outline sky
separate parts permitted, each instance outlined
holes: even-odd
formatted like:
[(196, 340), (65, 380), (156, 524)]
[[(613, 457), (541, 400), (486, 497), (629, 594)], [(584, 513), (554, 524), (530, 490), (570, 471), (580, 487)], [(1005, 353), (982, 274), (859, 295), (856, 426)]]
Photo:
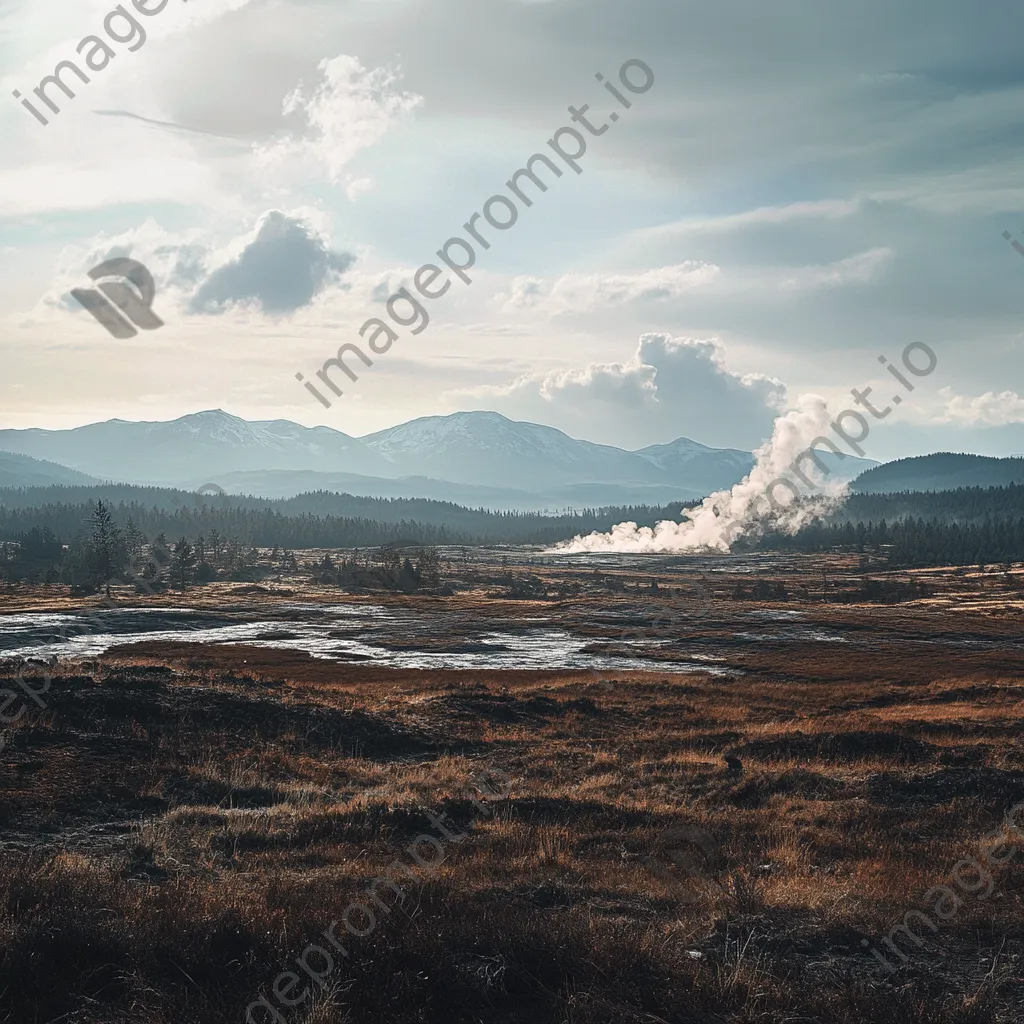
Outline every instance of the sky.
[[(214, 407), (254, 420), (287, 419), (361, 435), (421, 416), (484, 408), (630, 450), (684, 436), (717, 447), (757, 448), (777, 417), (817, 394), (837, 416), (870, 386), (880, 406), (904, 397), (872, 432), (866, 456), (880, 461), (937, 450), (1024, 454), (1024, 260), (1003, 234), (1024, 242), (1024, 6), (1013, 0), (861, 0), (856, 4), (819, 0), (636, 0), (135, 0), (0, 1), (0, 426), (62, 428), (109, 418), (163, 420)], [(158, 328), (115, 339), (69, 292), (94, 287), (88, 271), (113, 256), (134, 258), (153, 274)], [(913, 343), (935, 352), (935, 369), (904, 390), (878, 358), (902, 369), (901, 354)], [(316, 375), (346, 344), (358, 345), (371, 365), (349, 354), (357, 381), (330, 370), (339, 398)], [(473, 244), (475, 264), (460, 277), (437, 253), (456, 236)], [(561, 174), (537, 164), (546, 192), (520, 178), (527, 205), (505, 183), (538, 152)], [(61, 72), (75, 98), (47, 86), (56, 114), (33, 91), (69, 59), (89, 81)], [(417, 293), (417, 270), (441, 265), (437, 298)], [(456, 244), (448, 259), (469, 261)], [(329, 408), (303, 386), (315, 384)]]

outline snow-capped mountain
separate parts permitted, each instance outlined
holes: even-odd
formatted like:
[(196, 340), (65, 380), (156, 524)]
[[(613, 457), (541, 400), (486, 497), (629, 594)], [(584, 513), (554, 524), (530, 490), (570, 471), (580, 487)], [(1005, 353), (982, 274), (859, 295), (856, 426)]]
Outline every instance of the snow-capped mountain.
[[(732, 449), (714, 449), (685, 438), (680, 438), (667, 444), (647, 446), (636, 453), (661, 469), (671, 480), (682, 481), (706, 494), (729, 488), (751, 470), (755, 461), (753, 453)], [(879, 463), (851, 456), (841, 457), (826, 449), (819, 449), (817, 454), (828, 473), (829, 482), (849, 482)]]
[[(558, 488), (561, 494), (578, 485), (609, 484), (640, 490), (669, 485), (675, 487), (679, 498), (698, 497), (736, 484), (755, 465), (752, 453), (733, 449), (715, 449), (686, 438), (632, 452), (571, 438), (560, 430), (528, 422), (514, 421), (494, 412), (466, 412), (443, 416), (425, 417), (360, 438), (365, 444), (412, 471), (459, 483), (509, 487), (530, 491)], [(877, 463), (852, 457), (841, 460), (826, 450), (821, 454), (834, 479), (849, 480)]]
[(639, 450), (635, 453), (657, 467), (669, 480), (684, 481), (703, 495), (729, 488), (751, 470), (754, 464), (752, 453), (731, 449), (714, 449), (686, 438), (680, 438), (667, 444), (653, 445)]
[(49, 460), (103, 479), (122, 482), (197, 486), (232, 471), (288, 469), (297, 470), (346, 471), (378, 476), (396, 476), (389, 460), (348, 435), (327, 427), (307, 428), (285, 420), (251, 422), (218, 410), (209, 410), (166, 422), (134, 422), (116, 419), (67, 430), (0, 430), (0, 450)]
[(529, 422), (513, 421), (495, 412), (464, 412), (445, 416), (424, 417), (360, 438), (363, 443), (411, 471), (455, 482), (535, 490), (556, 485), (599, 482), (632, 483), (667, 483), (664, 474), (647, 460), (618, 448), (574, 439), (554, 428)]

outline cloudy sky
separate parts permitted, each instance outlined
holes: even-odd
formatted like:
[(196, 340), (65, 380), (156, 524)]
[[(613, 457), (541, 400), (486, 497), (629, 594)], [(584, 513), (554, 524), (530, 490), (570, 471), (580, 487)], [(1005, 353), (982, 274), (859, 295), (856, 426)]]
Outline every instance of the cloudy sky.
[[(110, 0), (0, 0), (0, 426), (71, 426), (104, 418), (163, 419), (217, 406), (249, 419), (285, 418), (360, 435), (421, 415), (487, 408), (630, 449), (684, 435), (711, 445), (753, 448), (769, 435), (773, 418), (812, 391), (838, 412), (851, 405), (850, 389), (872, 386), (883, 407), (900, 388), (878, 363), (918, 341), (933, 348), (939, 364), (870, 437), (868, 457), (884, 459), (931, 450), (1024, 453), (1024, 260), (1002, 236), (1007, 229), (1024, 244), (1024, 7), (1016, 0), (949, 3), (932, 0), (715, 0), (428, 0), (176, 0), (124, 3), (146, 38)], [(388, 319), (387, 300), (456, 235), (532, 154), (545, 151), (563, 170), (506, 231), (478, 222), (491, 247), (439, 299), (421, 299), (430, 325), (399, 327), (387, 352), (371, 353), (358, 330), (370, 318)], [(116, 340), (68, 294), (90, 285), (87, 271), (111, 256), (133, 256), (153, 272), (161, 328)], [(344, 344), (359, 343), (373, 361), (325, 408), (302, 385)], [(576, 174), (547, 144), (585, 103), (594, 126)], [(50, 85), (54, 114), (33, 91), (64, 60), (74, 60), (89, 83), (64, 70), (74, 100)], [(646, 62), (656, 79), (643, 95), (626, 93), (618, 74), (629, 59)], [(633, 103), (627, 111), (594, 76), (599, 73)], [(11, 93), (16, 90), (50, 120), (44, 127)]]

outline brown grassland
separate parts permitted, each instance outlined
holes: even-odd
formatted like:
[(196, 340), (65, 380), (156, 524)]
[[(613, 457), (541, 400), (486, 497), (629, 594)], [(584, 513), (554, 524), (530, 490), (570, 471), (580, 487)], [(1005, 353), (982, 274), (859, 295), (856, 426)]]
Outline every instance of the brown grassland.
[[(711, 610), (677, 625), (644, 670), (420, 670), (334, 662), (268, 647), (158, 643), (123, 645), (85, 662), (61, 661), (42, 707), (6, 727), (0, 759), (0, 1020), (28, 1024), (239, 1024), (261, 993), (293, 1024), (682, 1024), (686, 1022), (1001, 1024), (1024, 1019), (1024, 849), (992, 871), (993, 889), (984, 900), (957, 888), (962, 907), (919, 945), (900, 940), (908, 958), (889, 976), (870, 953), (909, 910), (929, 910), (928, 889), (952, 884), (951, 872), (1024, 796), (1022, 609), (1014, 574), (932, 571), (930, 597), (890, 605), (823, 601), (820, 589), (858, 578), (851, 559), (766, 559), (763, 578), (786, 581), (787, 597), (757, 602), (737, 589), (750, 580), (722, 563), (710, 579)], [(508, 600), (490, 563), (474, 566), (452, 596), (374, 597), (425, 612), (443, 607), (525, 628), (527, 620), (545, 617), (612, 653), (648, 629), (640, 590), (595, 587), (592, 568), (522, 567), (542, 582), (536, 600)], [(465, 838), (445, 844), (443, 862), (392, 897), (365, 938), (342, 933), (349, 955), (292, 1010), (273, 999), (272, 983), (420, 835), (433, 834), (426, 812), (441, 813)], [(315, 602), (363, 599), (287, 580), (260, 590), (224, 585), (148, 602), (273, 607), (285, 591)], [(489, 767), (507, 774), (512, 789), (482, 816), (467, 796), (467, 784)], [(66, 599), (37, 589), (0, 597), (3, 611), (62, 607)], [(671, 656), (696, 653), (709, 667), (680, 671)], [(652, 572), (630, 569), (626, 580), (646, 584)]]

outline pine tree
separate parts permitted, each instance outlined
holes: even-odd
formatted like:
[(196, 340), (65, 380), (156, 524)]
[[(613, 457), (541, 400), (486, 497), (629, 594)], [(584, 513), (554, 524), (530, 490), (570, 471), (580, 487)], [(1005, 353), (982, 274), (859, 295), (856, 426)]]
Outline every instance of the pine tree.
[(183, 593), (192, 581), (196, 559), (194, 547), (182, 536), (173, 548), (170, 566), (170, 577), (172, 585), (176, 585)]
[(114, 520), (109, 508), (102, 500), (98, 500), (92, 514), (90, 521), (91, 532), (89, 550), (89, 568), (95, 584), (104, 587), (106, 596), (110, 597), (110, 581), (121, 574), (126, 562), (126, 554), (123, 537)]
[(218, 531), (215, 529), (210, 532), (210, 543), (212, 554), (212, 560), (215, 565), (219, 564), (222, 549), (223, 539)]
[(398, 589), (405, 593), (411, 594), (418, 590), (420, 585), (420, 573), (414, 568), (412, 563), (407, 556), (404, 560), (397, 576), (396, 583)]
[(132, 562), (136, 559), (141, 551), (145, 539), (142, 533), (131, 517), (128, 517), (125, 528), (125, 545), (129, 561)]

